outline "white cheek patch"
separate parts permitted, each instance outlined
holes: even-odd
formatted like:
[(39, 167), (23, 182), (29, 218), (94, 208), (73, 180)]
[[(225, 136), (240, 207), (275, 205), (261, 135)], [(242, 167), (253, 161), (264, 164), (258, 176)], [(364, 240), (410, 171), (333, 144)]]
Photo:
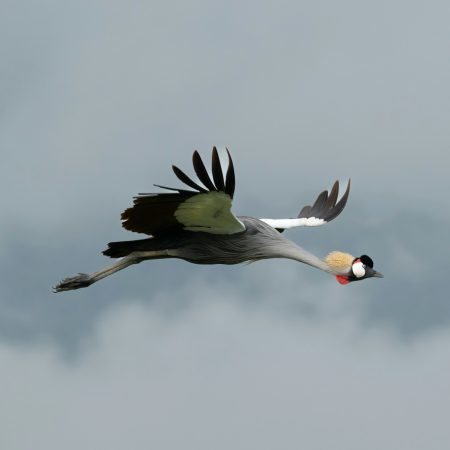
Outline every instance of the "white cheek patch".
[(352, 271), (354, 275), (358, 278), (361, 278), (365, 276), (365, 271), (363, 263), (359, 261), (360, 262), (355, 262), (352, 266)]

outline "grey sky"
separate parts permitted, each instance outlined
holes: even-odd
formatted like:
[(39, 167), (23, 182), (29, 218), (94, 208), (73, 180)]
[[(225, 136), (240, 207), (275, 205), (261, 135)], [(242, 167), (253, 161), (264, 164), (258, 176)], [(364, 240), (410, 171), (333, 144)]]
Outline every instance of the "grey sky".
[[(32, 441), (50, 449), (80, 447), (81, 441), (71, 440), (74, 422), (87, 436), (82, 448), (122, 448), (127, 444), (175, 449), (182, 440), (187, 448), (309, 448), (366, 449), (443, 448), (450, 440), (441, 418), (449, 415), (448, 358), (450, 311), (448, 292), (449, 166), (450, 76), (448, 2), (277, 2), (270, 5), (257, 2), (59, 2), (49, 1), (3, 2), (0, 18), (0, 186), (0, 270), (0, 377), (6, 384), (7, 398), (0, 408), (0, 423), (9, 425), (0, 434), (9, 449), (23, 449)], [(128, 269), (83, 291), (54, 296), (49, 288), (66, 275), (92, 271), (110, 262), (99, 253), (108, 241), (134, 237), (120, 228), (119, 216), (137, 192), (152, 191), (152, 183), (178, 185), (169, 167), (173, 163), (189, 170), (192, 151), (196, 148), (208, 159), (212, 145), (231, 148), (238, 176), (234, 210), (239, 214), (269, 217), (290, 217), (336, 179), (353, 181), (350, 201), (341, 217), (327, 227), (289, 232), (291, 239), (321, 256), (334, 249), (371, 255), (386, 278), (342, 287), (327, 275), (289, 261), (269, 261), (240, 267), (200, 267), (177, 261), (152, 262)], [(97, 428), (91, 415), (107, 417)], [(62, 411), (67, 404), (75, 405), (65, 416)], [(19, 433), (25, 424), (30, 436)]]

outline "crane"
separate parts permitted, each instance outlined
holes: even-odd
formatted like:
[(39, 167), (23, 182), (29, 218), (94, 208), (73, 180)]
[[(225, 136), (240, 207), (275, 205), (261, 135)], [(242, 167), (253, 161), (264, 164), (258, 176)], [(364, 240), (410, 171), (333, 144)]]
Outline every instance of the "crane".
[(167, 258), (176, 258), (197, 264), (235, 264), (273, 258), (285, 258), (301, 262), (333, 275), (341, 285), (374, 277), (383, 278), (382, 274), (373, 269), (373, 260), (365, 254), (355, 257), (348, 253), (333, 251), (321, 259), (284, 237), (283, 231), (290, 228), (304, 226), (320, 226), (333, 220), (342, 212), (347, 202), (351, 184), (349, 179), (345, 192), (338, 202), (339, 182), (335, 182), (330, 192), (322, 191), (313, 204), (303, 207), (297, 217), (284, 219), (259, 219), (251, 217), (234, 215), (231, 209), (235, 188), (235, 175), (233, 161), (227, 148), (228, 163), (227, 172), (223, 172), (217, 148), (212, 149), (211, 178), (197, 150), (193, 154), (193, 167), (200, 184), (192, 179), (176, 166), (172, 166), (174, 173), (189, 189), (172, 188), (159, 185), (154, 186), (170, 192), (152, 193), (142, 193), (135, 197), (133, 205), (122, 213), (122, 224), (125, 229), (150, 236), (144, 239), (128, 241), (110, 242), (103, 254), (112, 258), (120, 258), (114, 265), (90, 274), (80, 273), (76, 276), (64, 279), (54, 288), (54, 292), (67, 291), (86, 287), (131, 265), (148, 260)]

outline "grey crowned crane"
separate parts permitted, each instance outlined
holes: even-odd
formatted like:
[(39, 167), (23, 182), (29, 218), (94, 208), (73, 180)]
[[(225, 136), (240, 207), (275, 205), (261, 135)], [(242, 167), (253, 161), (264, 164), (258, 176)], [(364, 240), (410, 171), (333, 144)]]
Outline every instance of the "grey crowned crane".
[(260, 219), (244, 216), (235, 216), (231, 211), (232, 202), (235, 189), (235, 177), (232, 159), (228, 150), (228, 167), (224, 177), (217, 150), (214, 146), (212, 153), (212, 179), (208, 173), (198, 151), (193, 152), (193, 167), (201, 185), (194, 181), (177, 167), (173, 166), (174, 173), (190, 190), (154, 185), (171, 192), (140, 194), (134, 198), (134, 204), (121, 214), (124, 229), (151, 236), (145, 239), (109, 243), (103, 254), (112, 258), (122, 258), (112, 266), (91, 274), (81, 273), (74, 277), (66, 278), (54, 288), (55, 293), (86, 287), (133, 264), (148, 260), (167, 258), (179, 258), (195, 264), (234, 264), (272, 258), (287, 258), (307, 264), (335, 276), (339, 283), (344, 284), (373, 277), (384, 277), (373, 269), (373, 260), (367, 255), (355, 257), (347, 253), (333, 251), (322, 260), (284, 237), (282, 233), (285, 229), (302, 226), (319, 226), (331, 221), (339, 215), (346, 205), (350, 189), (350, 180), (343, 195), (338, 202), (339, 182), (335, 182), (330, 192), (324, 191), (319, 195), (313, 205), (303, 207), (296, 218), (282, 219)]

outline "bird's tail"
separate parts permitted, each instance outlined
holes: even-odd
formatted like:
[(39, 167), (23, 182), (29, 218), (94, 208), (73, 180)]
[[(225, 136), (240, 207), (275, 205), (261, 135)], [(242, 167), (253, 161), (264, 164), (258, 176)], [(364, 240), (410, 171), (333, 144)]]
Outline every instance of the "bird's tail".
[(135, 251), (144, 251), (161, 250), (160, 246), (155, 238), (151, 238), (146, 239), (127, 241), (112, 242), (108, 243), (108, 248), (102, 252), (103, 254), (112, 258), (117, 258), (124, 257)]

